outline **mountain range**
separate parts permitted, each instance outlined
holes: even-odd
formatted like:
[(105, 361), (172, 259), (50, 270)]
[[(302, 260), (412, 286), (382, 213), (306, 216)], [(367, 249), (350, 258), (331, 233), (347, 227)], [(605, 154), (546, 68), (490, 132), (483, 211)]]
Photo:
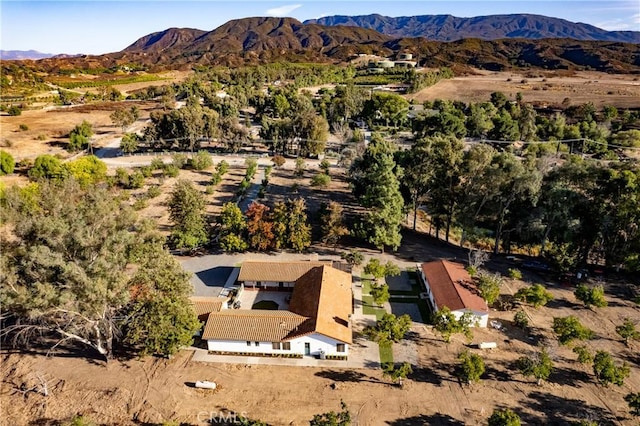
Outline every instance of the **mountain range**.
[[(407, 37), (399, 35), (398, 31), (415, 34), (420, 32), (418, 23), (429, 19), (422, 17), (407, 17), (413, 24), (402, 30), (403, 18), (391, 18), (381, 29), (390, 34), (385, 34), (375, 29), (355, 26), (356, 17), (342, 25), (323, 25), (313, 22), (304, 23), (292, 18), (257, 17), (232, 20), (211, 31), (188, 28), (171, 28), (142, 37), (121, 51), (103, 55), (83, 55), (72, 57), (54, 57), (38, 61), (38, 66), (49, 71), (109, 68), (120, 65), (139, 64), (145, 65), (151, 70), (178, 68), (188, 69), (196, 65), (214, 65), (237, 66), (251, 64), (262, 64), (276, 61), (341, 63), (347, 61), (356, 54), (373, 54), (386, 57), (401, 53), (412, 53), (421, 66), (432, 67), (450, 66), (457, 69), (475, 67), (493, 70), (501, 70), (516, 67), (531, 67), (553, 69), (591, 69), (610, 72), (640, 72), (640, 48), (638, 44), (616, 41), (585, 41), (568, 38), (503, 38), (483, 41), (480, 37), (445, 42), (432, 40), (427, 37)], [(548, 32), (554, 17), (547, 24), (538, 24), (540, 31)], [(339, 17), (324, 18), (329, 23), (339, 23)], [(384, 21), (379, 15), (372, 15), (373, 22)], [(640, 34), (631, 32), (627, 38)], [(440, 26), (443, 34), (446, 26)]]
[(0, 59), (5, 60), (20, 60), (29, 59), (34, 60), (48, 58), (55, 56), (53, 54), (39, 52), (35, 50), (29, 50), (25, 51), (21, 50), (0, 50)]
[(305, 25), (311, 23), (329, 26), (353, 26), (371, 29), (396, 38), (413, 37), (424, 37), (430, 40), (443, 41), (454, 41), (467, 38), (479, 38), (485, 40), (494, 40), (508, 38), (542, 39), (547, 38), (568, 38), (584, 41), (603, 41), (640, 43), (640, 31), (607, 31), (585, 23), (575, 23), (562, 19), (538, 15), (526, 14), (493, 15), (468, 18), (455, 17), (450, 15), (432, 15), (393, 17), (372, 14), (360, 16), (331, 16), (305, 21)]

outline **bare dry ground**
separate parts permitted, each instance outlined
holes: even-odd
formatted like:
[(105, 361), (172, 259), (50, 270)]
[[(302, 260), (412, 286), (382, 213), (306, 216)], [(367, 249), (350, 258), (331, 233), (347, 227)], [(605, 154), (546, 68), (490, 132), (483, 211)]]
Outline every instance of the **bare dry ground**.
[[(628, 392), (640, 389), (640, 362), (637, 345), (626, 348), (615, 334), (614, 327), (625, 317), (638, 318), (638, 308), (612, 295), (608, 296), (610, 307), (593, 311), (578, 307), (570, 288), (551, 287), (556, 300), (547, 307), (536, 310), (526, 307), (536, 335), (548, 336), (547, 343), (556, 365), (548, 383), (540, 385), (516, 372), (512, 364), (519, 356), (532, 354), (536, 349), (526, 335), (511, 324), (512, 312), (493, 312), (492, 316), (501, 320), (507, 331), (491, 329), (476, 330), (473, 342), (496, 341), (499, 349), (481, 352), (477, 349), (469, 349), (484, 356), (487, 369), (480, 384), (462, 385), (453, 374), (457, 355), (468, 343), (456, 335), (448, 345), (427, 326), (416, 324), (410, 337), (418, 347), (418, 364), (402, 389), (392, 385), (376, 370), (323, 369), (307, 367), (259, 366), (221, 364), (205, 364), (190, 362), (190, 351), (184, 351), (171, 360), (149, 358), (105, 362), (67, 356), (63, 353), (48, 357), (36, 350), (26, 354), (3, 352), (1, 369), (4, 380), (0, 389), (1, 417), (0, 424), (45, 424), (53, 419), (60, 420), (81, 413), (100, 423), (124, 425), (170, 419), (197, 424), (211, 412), (230, 410), (276, 425), (304, 425), (316, 413), (339, 409), (341, 399), (347, 404), (357, 425), (482, 425), (494, 408), (510, 407), (520, 414), (525, 424), (564, 425), (582, 419), (591, 419), (602, 424), (633, 425), (623, 398)], [(631, 375), (621, 388), (595, 386), (591, 369), (578, 364), (569, 348), (558, 346), (549, 329), (553, 316), (575, 315), (597, 332), (597, 338), (587, 343), (593, 350), (604, 349), (613, 352), (617, 363), (626, 362), (631, 368)], [(17, 389), (36, 383), (38, 375), (49, 382), (50, 397), (34, 393), (23, 394)], [(196, 389), (188, 385), (197, 380), (212, 380), (220, 386), (214, 391)], [(510, 294), (525, 283), (512, 281), (502, 290)]]
[(419, 102), (430, 101), (437, 99), (448, 99), (469, 102), (488, 101), (492, 92), (501, 91), (510, 99), (515, 99), (517, 93), (521, 92), (525, 101), (559, 106), (565, 98), (569, 98), (572, 106), (592, 102), (598, 107), (605, 105), (611, 105), (621, 108), (640, 108), (640, 81), (636, 75), (617, 75), (595, 72), (577, 72), (567, 75), (561, 72), (534, 71), (528, 72), (498, 72), (478, 71), (476, 75), (466, 76), (441, 81), (436, 84), (408, 97)]
[[(65, 150), (69, 140), (68, 135), (73, 128), (84, 120), (92, 124), (94, 132), (95, 148), (99, 147), (116, 137), (122, 134), (121, 128), (113, 124), (109, 116), (115, 109), (123, 107), (129, 108), (135, 104), (140, 110), (140, 122), (148, 119), (150, 111), (154, 109), (156, 104), (149, 102), (139, 102), (115, 102), (32, 110), (24, 110), (20, 116), (0, 115), (0, 146), (19, 160), (28, 158), (33, 159), (39, 155), (44, 154), (58, 155), (68, 158), (71, 154)], [(20, 125), (25, 125), (28, 130), (21, 130)]]

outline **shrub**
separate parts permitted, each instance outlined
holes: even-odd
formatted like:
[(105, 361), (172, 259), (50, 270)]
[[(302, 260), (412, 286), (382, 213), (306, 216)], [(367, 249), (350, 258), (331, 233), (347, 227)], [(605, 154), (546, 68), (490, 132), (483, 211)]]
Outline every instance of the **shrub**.
[(161, 190), (159, 186), (157, 185), (153, 185), (149, 187), (147, 191), (147, 197), (150, 198), (155, 198), (161, 195)]
[(164, 162), (163, 162), (162, 158), (158, 157), (155, 157), (151, 162), (150, 166), (152, 169), (153, 170), (163, 170), (165, 166)]
[(163, 170), (163, 174), (168, 177), (174, 178), (178, 176), (179, 172), (179, 168), (172, 164), (169, 164), (164, 166)]
[(19, 107), (14, 105), (14, 106), (9, 107), (7, 110), (8, 115), (13, 116), (20, 116), (22, 112), (22, 109)]
[(188, 158), (185, 154), (179, 153), (175, 153), (171, 156), (172, 160), (172, 164), (178, 168), (178, 169), (182, 169), (185, 168), (188, 162)]
[(286, 161), (284, 157), (280, 155), (277, 155), (272, 158), (272, 161), (277, 168), (278, 166), (278, 168), (284, 165)]
[(217, 173), (222, 177), (223, 176), (227, 173), (229, 168), (229, 164), (224, 160), (221, 160), (220, 163), (217, 164), (215, 168)]
[(149, 178), (152, 177), (153, 173), (153, 169), (149, 166), (144, 166), (139, 169), (142, 174), (145, 178)]
[(0, 150), (0, 176), (7, 175), (13, 173), (15, 166), (15, 161), (11, 154), (3, 150)]
[(133, 204), (133, 209), (137, 211), (144, 209), (146, 206), (147, 208), (147, 200), (143, 198), (138, 198)]
[(522, 310), (519, 310), (514, 316), (514, 324), (518, 327), (522, 329), (526, 329), (528, 327), (528, 323), (529, 323), (527, 314)]
[(143, 174), (139, 171), (134, 171), (129, 177), (129, 183), (128, 187), (131, 189), (136, 189), (140, 188), (144, 185), (145, 179)]
[(522, 274), (520, 270), (516, 268), (509, 268), (508, 270), (508, 274), (511, 279), (517, 280), (521, 280), (522, 278)]
[(29, 127), (25, 124), (20, 124), (19, 126), (19, 130), (24, 131), (30, 130), (29, 129)]
[(205, 170), (213, 166), (213, 161), (211, 156), (206, 150), (201, 150), (194, 155), (191, 160), (191, 167), (195, 170)]
[(329, 175), (325, 174), (317, 174), (312, 178), (311, 185), (314, 186), (325, 188), (329, 185), (331, 181), (331, 177)]

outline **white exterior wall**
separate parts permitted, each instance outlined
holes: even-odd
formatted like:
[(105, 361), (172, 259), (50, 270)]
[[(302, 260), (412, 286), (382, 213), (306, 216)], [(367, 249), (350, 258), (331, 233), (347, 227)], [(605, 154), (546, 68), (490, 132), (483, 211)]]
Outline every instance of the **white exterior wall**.
[(259, 346), (255, 346), (255, 342), (251, 341), (251, 346), (247, 345), (246, 341), (236, 341), (208, 340), (207, 343), (208, 350), (213, 351), (229, 352), (248, 353), (272, 353), (276, 354), (285, 353), (293, 353), (303, 355), (305, 354), (305, 343), (309, 343), (311, 355), (318, 355), (322, 349), (326, 355), (335, 355), (348, 356), (349, 345), (345, 344), (345, 352), (337, 352), (337, 343), (343, 343), (316, 333), (310, 335), (290, 340), (291, 350), (274, 350), (272, 347), (272, 342), (259, 342)]
[[(261, 281), (262, 289), (269, 288), (273, 288), (278, 289), (279, 287), (279, 282), (267, 281)], [(249, 289), (253, 289), (257, 285), (257, 281), (245, 281), (244, 286)], [(293, 289), (295, 282), (283, 282), (284, 289), (285, 288), (289, 288)]]
[[(431, 306), (435, 313), (439, 310), (436, 304), (428, 282), (421, 267), (419, 267), (418, 270), (423, 283), (425, 284), (426, 291)], [(487, 327), (488, 323), (488, 312), (471, 311), (476, 317), (478, 323), (478, 327)], [(457, 310), (452, 312), (458, 320), (467, 310)]]
[[(467, 310), (457, 310), (452, 312), (458, 321), (462, 315), (467, 312), (472, 312), (476, 319), (478, 327), (482, 327), (486, 328), (488, 324), (488, 317), (489, 317), (488, 313), (484, 312), (473, 311)], [(476, 326), (475, 322), (470, 326)]]

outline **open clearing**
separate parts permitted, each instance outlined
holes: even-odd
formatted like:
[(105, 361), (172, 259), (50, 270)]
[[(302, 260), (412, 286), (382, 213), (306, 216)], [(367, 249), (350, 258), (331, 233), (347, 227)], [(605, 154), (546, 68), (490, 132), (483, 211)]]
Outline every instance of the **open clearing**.
[(488, 101), (492, 92), (501, 91), (510, 99), (515, 100), (517, 92), (521, 92), (525, 101), (529, 102), (552, 105), (560, 105), (565, 98), (569, 98), (571, 106), (589, 102), (593, 102), (596, 107), (610, 105), (620, 108), (640, 108), (640, 79), (633, 75), (617, 75), (595, 72), (577, 72), (570, 75), (564, 75), (560, 72), (535, 71), (527, 72), (496, 72), (478, 71), (477, 75), (466, 76), (440, 81), (435, 85), (424, 89), (408, 97), (418, 102), (431, 101), (438, 99), (445, 99), (472, 102)]

